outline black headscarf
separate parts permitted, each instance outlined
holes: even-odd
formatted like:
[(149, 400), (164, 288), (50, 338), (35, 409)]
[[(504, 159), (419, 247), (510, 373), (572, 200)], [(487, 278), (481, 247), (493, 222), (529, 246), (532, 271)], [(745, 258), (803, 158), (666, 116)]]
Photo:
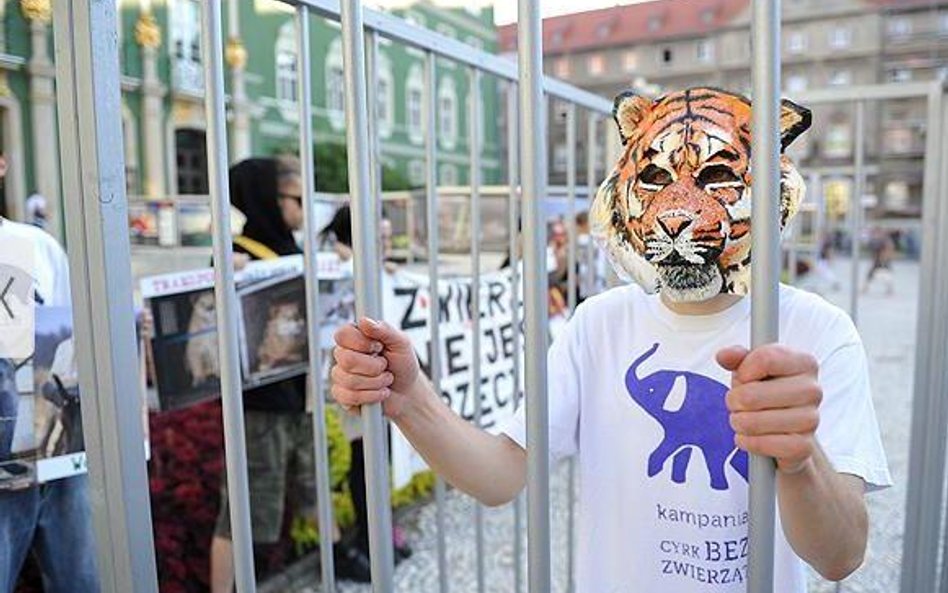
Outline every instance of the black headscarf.
[(326, 242), (332, 234), (338, 242), (350, 248), (352, 247), (351, 213), (349, 205), (344, 205), (337, 209), (332, 220), (322, 230), (319, 235), (321, 240)]
[(301, 252), (293, 236), (292, 230), (286, 225), (279, 206), (278, 169), (276, 160), (267, 158), (256, 158), (245, 160), (231, 167), (229, 174), (229, 182), (232, 205), (242, 212), (247, 218), (242, 234), (247, 237), (265, 245), (281, 256), (286, 255), (297, 254)]

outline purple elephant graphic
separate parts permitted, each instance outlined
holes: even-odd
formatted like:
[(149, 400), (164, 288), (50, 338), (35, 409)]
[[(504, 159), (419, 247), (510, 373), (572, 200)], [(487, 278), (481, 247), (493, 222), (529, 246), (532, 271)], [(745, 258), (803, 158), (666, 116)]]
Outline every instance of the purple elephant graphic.
[[(729, 486), (724, 467), (729, 463), (746, 481), (748, 477), (748, 456), (745, 451), (737, 449), (734, 443), (734, 432), (730, 425), (725, 400), (728, 387), (708, 377), (687, 371), (659, 370), (640, 378), (638, 368), (659, 349), (657, 342), (633, 362), (626, 374), (625, 383), (631, 398), (661, 425), (665, 433), (663, 440), (650, 455), (648, 462), (648, 476), (653, 477), (662, 471), (668, 458), (672, 458), (672, 482), (685, 483), (687, 470), (694, 447), (701, 450), (710, 475), (710, 485), (715, 490), (727, 490)], [(671, 411), (665, 407), (676, 381), (684, 379), (686, 387), (683, 404), (677, 409)]]

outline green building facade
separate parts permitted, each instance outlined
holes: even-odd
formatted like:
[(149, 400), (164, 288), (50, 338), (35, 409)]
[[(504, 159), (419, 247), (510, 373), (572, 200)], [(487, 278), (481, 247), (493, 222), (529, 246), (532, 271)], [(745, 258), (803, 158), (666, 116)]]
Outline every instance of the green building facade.
[[(119, 51), (122, 73), (124, 151), (130, 195), (162, 200), (207, 193), (207, 180), (200, 15), (200, 0), (116, 0), (119, 17)], [(56, 134), (53, 50), (50, 0), (0, 0), (0, 147), (9, 169), (4, 180), (4, 211), (12, 218), (23, 217), (25, 197), (38, 191), (50, 200), (54, 232), (59, 232), (60, 197)], [(224, 6), (224, 25), (230, 159), (234, 161), (249, 157), (298, 152), (297, 51), (293, 9), (273, 0), (227, 0)], [(374, 126), (378, 130), (382, 160), (404, 187), (424, 185), (424, 53), (380, 38), (376, 81), (368, 86), (378, 105)], [(310, 29), (314, 143), (320, 148), (345, 146), (345, 127), (341, 37), (338, 23), (313, 16)], [(438, 182), (443, 185), (465, 185), (469, 178), (469, 70), (462, 66), (439, 59), (436, 78), (438, 157)], [(441, 8), (425, 0), (392, 11), (405, 19), (494, 54), (498, 48), (492, 9)], [(481, 76), (480, 100), (483, 141), (482, 182), (499, 183), (502, 171), (497, 80)]]

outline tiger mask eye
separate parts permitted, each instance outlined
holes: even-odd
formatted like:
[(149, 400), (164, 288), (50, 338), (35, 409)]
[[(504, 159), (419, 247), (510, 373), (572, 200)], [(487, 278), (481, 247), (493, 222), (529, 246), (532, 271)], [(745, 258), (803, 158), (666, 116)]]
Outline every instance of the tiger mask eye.
[(696, 180), (698, 187), (710, 191), (723, 188), (744, 186), (744, 184), (741, 178), (729, 167), (725, 165), (711, 165), (702, 169), (698, 174)]
[(666, 170), (653, 164), (649, 164), (638, 175), (638, 186), (648, 191), (657, 191), (672, 183), (673, 181), (672, 175)]

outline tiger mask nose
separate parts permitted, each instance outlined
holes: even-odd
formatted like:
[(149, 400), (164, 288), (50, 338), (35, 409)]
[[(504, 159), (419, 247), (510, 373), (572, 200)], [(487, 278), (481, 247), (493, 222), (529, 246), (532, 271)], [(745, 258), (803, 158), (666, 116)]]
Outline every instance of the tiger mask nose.
[(686, 212), (676, 211), (678, 212), (670, 212), (660, 215), (657, 219), (658, 223), (670, 239), (675, 239), (686, 229), (691, 225), (694, 220), (693, 216)]

